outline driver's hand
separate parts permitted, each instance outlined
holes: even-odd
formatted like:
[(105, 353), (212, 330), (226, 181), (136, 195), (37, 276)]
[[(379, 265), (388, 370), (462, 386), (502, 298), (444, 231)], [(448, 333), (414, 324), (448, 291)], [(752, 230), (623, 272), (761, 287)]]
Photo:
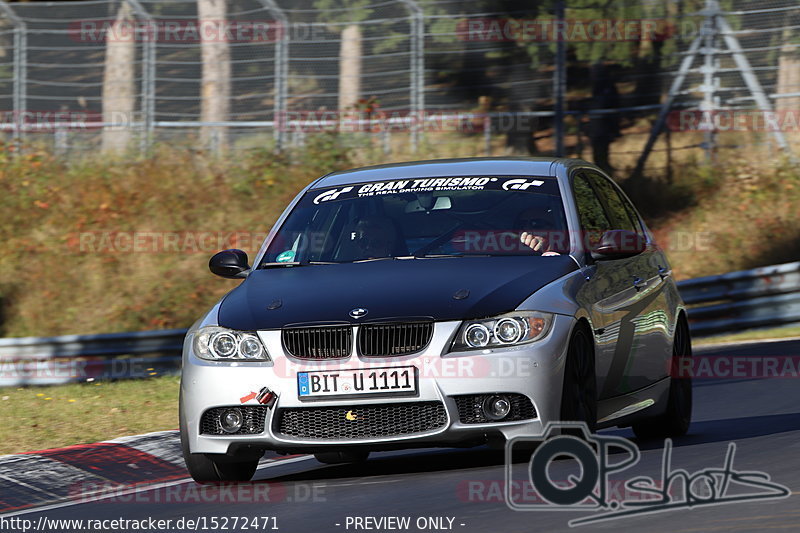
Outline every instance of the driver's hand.
[(543, 237), (525, 232), (523, 232), (520, 237), (521, 242), (525, 245), (529, 247), (533, 250), (539, 252), (545, 252), (547, 247), (547, 243), (545, 238)]

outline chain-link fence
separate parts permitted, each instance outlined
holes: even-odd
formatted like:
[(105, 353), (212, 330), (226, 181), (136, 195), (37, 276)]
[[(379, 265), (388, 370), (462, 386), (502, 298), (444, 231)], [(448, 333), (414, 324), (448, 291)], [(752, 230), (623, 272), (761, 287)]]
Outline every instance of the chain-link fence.
[[(473, 155), (514, 153), (551, 154), (559, 148), (557, 124), (563, 124), (565, 155), (582, 155), (610, 167), (662, 172), (677, 154), (689, 149), (712, 159), (719, 150), (761, 147), (769, 153), (792, 149), (800, 120), (800, 7), (795, 0), (626, 0), (608, 3), (565, 0), (563, 18), (555, 20), (560, 1), (538, 3), (441, 0), (107, 0), (8, 3), (0, 0), (0, 104), (6, 141), (47, 143), (60, 153), (146, 148), (156, 142), (181, 143), (195, 147), (285, 149), (321, 132), (334, 132), (340, 142), (368, 142), (386, 150), (418, 150), (420, 143), (469, 145)], [(553, 80), (563, 74), (566, 78), (565, 94)], [(561, 97), (566, 104), (563, 116), (555, 112)]]

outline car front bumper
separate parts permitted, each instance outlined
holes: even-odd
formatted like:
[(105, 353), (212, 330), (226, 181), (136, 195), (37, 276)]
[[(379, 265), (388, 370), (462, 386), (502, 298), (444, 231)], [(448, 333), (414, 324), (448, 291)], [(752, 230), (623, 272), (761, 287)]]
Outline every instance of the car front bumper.
[[(436, 322), (431, 342), (422, 352), (406, 356), (375, 358), (360, 357), (354, 353), (347, 359), (331, 361), (312, 361), (295, 359), (283, 354), (280, 331), (263, 331), (258, 334), (272, 358), (272, 363), (240, 363), (209, 361), (198, 358), (192, 350), (192, 330), (187, 337), (184, 347), (181, 387), (182, 416), (190, 451), (194, 453), (231, 454), (249, 448), (287, 452), (314, 452), (356, 447), (373, 450), (421, 447), (473, 445), (494, 440), (541, 433), (547, 422), (558, 419), (568, 339), (575, 321), (574, 317), (555, 315), (551, 329), (545, 338), (526, 345), (470, 352), (446, 353), (461, 322)], [(406, 403), (439, 402), (444, 406), (446, 421), (435, 429), (403, 435), (363, 436), (352, 438), (295, 438), (279, 432), (276, 423), (280, 410), (315, 407), (352, 408)], [(415, 366), (418, 373), (417, 395), (410, 397), (354, 397), (331, 399), (301, 400), (298, 395), (297, 372), (313, 370), (345, 370), (355, 368), (376, 368), (388, 366)], [(256, 434), (213, 435), (201, 433), (201, 419), (206, 410), (222, 407), (260, 406), (252, 396), (265, 387), (279, 396), (272, 408), (265, 408), (266, 418), (263, 432)], [(520, 394), (531, 400), (536, 417), (523, 420), (476, 423), (462, 423), (454, 397), (462, 395), (488, 395), (493, 393)], [(359, 420), (349, 420), (342, 416), (331, 424), (360, 424)]]

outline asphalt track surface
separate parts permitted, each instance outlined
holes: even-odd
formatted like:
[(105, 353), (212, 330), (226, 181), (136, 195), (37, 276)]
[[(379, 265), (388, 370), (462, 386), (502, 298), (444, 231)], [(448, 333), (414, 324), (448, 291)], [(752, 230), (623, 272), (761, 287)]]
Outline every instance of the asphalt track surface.
[[(694, 419), (690, 434), (673, 442), (672, 469), (684, 468), (689, 474), (723, 467), (730, 442), (737, 444), (731, 470), (764, 472), (771, 476), (771, 481), (789, 488), (790, 494), (781, 500), (739, 501), (665, 511), (570, 527), (569, 520), (597, 516), (597, 511), (547, 511), (539, 498), (518, 492), (526, 503), (539, 506), (528, 512), (510, 510), (503, 500), (504, 454), (483, 448), (463, 450), (423, 450), (377, 453), (362, 465), (323, 465), (307, 455), (263, 461), (253, 483), (231, 500), (231, 487), (203, 487), (202, 503), (196, 503), (198, 486), (189, 480), (174, 481), (168, 489), (143, 489), (134, 494), (18, 514), (38, 524), (38, 519), (173, 519), (202, 519), (196, 530), (271, 531), (275, 525), (280, 532), (417, 531), (491, 532), (576, 531), (800, 531), (800, 377), (782, 377), (696, 379), (694, 385)], [(642, 449), (640, 463), (610, 477), (619, 492), (620, 483), (639, 475), (661, 479), (664, 442), (637, 442), (628, 428), (602, 432), (631, 438)], [(800, 359), (800, 340), (750, 343), (695, 351), (697, 355), (751, 356), (757, 358), (791, 356)], [(580, 472), (575, 462), (560, 460), (550, 464), (551, 479), (563, 479)], [(353, 522), (357, 518), (410, 517), (409, 525), (398, 529), (395, 523)], [(522, 480), (528, 469), (524, 454), (513, 466), (513, 477)], [(233, 517), (275, 517), (248, 523), (248, 528), (234, 527)], [(725, 498), (744, 492), (768, 492), (762, 489), (731, 487), (725, 492)], [(185, 526), (160, 529), (165, 532), (195, 530)], [(58, 529), (50, 526), (46, 531), (74, 531), (75, 527)], [(697, 482), (696, 493), (704, 498), (707, 494)], [(635, 498), (636, 494), (621, 491), (622, 498)], [(442, 521), (420, 522), (427, 517)]]

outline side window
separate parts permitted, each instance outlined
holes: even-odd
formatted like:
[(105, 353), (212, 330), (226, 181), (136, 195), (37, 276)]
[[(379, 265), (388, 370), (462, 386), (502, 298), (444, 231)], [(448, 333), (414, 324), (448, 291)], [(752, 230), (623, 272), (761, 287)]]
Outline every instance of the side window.
[(608, 218), (600, 201), (584, 175), (578, 173), (573, 180), (573, 188), (582, 230), (586, 232), (586, 241), (591, 248), (599, 242), (600, 238), (605, 231), (612, 229), (612, 225)]
[(626, 208), (627, 201), (621, 196), (616, 188), (607, 178), (595, 172), (588, 171), (586, 173), (594, 186), (603, 199), (608, 209), (614, 229), (621, 229), (641, 233), (637, 218), (631, 218), (629, 208)]
[(634, 223), (635, 231), (644, 238), (645, 234), (641, 220), (641, 219), (631, 203), (624, 197), (621, 197), (621, 199), (629, 216)]
[(618, 199), (627, 214), (628, 219), (631, 221), (634, 231), (643, 237), (645, 235), (642, 222), (640, 217), (636, 210), (628, 199), (624, 195), (620, 194), (616, 187), (613, 186), (608, 179), (595, 173), (596, 176), (599, 183), (604, 183), (610, 191), (613, 191), (613, 197)]

